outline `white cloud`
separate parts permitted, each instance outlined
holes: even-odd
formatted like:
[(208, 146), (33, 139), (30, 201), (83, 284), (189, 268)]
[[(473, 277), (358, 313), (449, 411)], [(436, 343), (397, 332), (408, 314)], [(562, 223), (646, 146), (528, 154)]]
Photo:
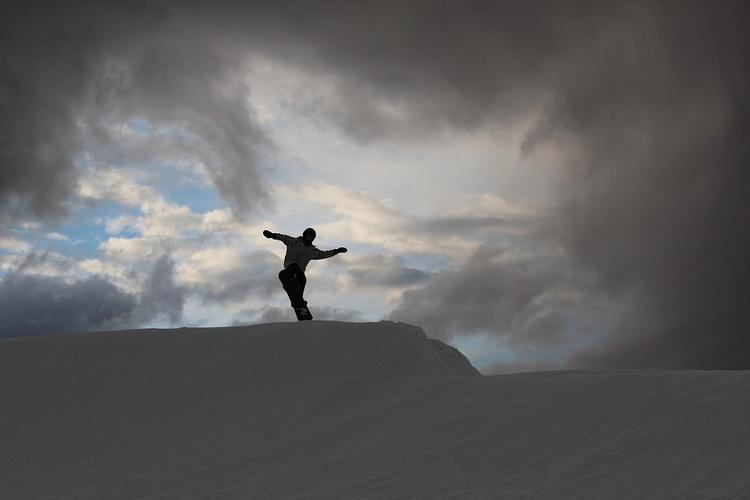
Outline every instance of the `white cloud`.
[(18, 253), (25, 252), (31, 249), (32, 245), (26, 241), (21, 239), (6, 236), (4, 237), (0, 237), (0, 249), (9, 251), (13, 253)]
[(117, 260), (123, 263), (132, 264), (137, 264), (141, 262), (146, 258), (155, 256), (171, 250), (175, 250), (174, 243), (166, 239), (135, 237), (131, 238), (123, 237), (110, 237), (99, 246), (107, 258)]
[(84, 199), (112, 201), (131, 207), (140, 208), (159, 196), (156, 190), (149, 186), (135, 182), (134, 179), (140, 175), (137, 169), (119, 169), (103, 166), (97, 166), (86, 169), (85, 175), (80, 176), (78, 188), (78, 196)]
[[(443, 254), (460, 263), (484, 240), (468, 235), (469, 225), (450, 217), (463, 216), (472, 219), (495, 217), (500, 225), (503, 219), (513, 222), (533, 224), (535, 218), (540, 216), (541, 211), (524, 205), (510, 203), (498, 196), (487, 193), (466, 194), (451, 206), (447, 206), (435, 215), (421, 216), (406, 213), (392, 206), (392, 201), (387, 204), (371, 193), (355, 191), (338, 186), (324, 183), (309, 183), (298, 185), (278, 185), (272, 190), (280, 200), (294, 200), (298, 204), (304, 201), (312, 206), (324, 207), (327, 216), (340, 215), (340, 219), (314, 225), (319, 234), (325, 234), (329, 241), (344, 241), (373, 246), (394, 254)], [(509, 224), (495, 230), (517, 235), (525, 233), (520, 226)]]
[(246, 264), (243, 260), (243, 253), (236, 248), (224, 247), (215, 247), (199, 250), (194, 252), (186, 259), (185, 263), (178, 267), (177, 274), (182, 282), (190, 284), (215, 282), (216, 279), (234, 271)]
[(79, 262), (76, 258), (54, 251), (48, 250), (43, 252), (28, 251), (22, 254), (15, 254), (7, 256), (4, 260), (3, 267), (4, 271), (21, 271), (26, 274), (33, 274), (50, 277), (59, 277), (66, 281), (70, 282), (80, 277), (82, 273), (79, 267)]
[(70, 241), (69, 237), (60, 233), (56, 232), (50, 232), (46, 235), (48, 239), (59, 241)]
[[(138, 293), (140, 290), (140, 284), (134, 278), (134, 274), (126, 267), (116, 262), (90, 258), (77, 261), (77, 267), (84, 273), (90, 275), (97, 275), (105, 277), (107, 280), (118, 286), (120, 289), (129, 293)], [(143, 267), (143, 261), (141, 263)]]

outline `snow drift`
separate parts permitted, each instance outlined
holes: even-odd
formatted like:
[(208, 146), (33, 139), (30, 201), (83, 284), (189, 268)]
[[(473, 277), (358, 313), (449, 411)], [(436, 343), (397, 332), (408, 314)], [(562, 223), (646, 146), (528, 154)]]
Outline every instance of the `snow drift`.
[(358, 323), (317, 321), (220, 328), (128, 331), (0, 340), (0, 498), (511, 498), (740, 498), (750, 490), (750, 373), (682, 371), (567, 371), (481, 376), (458, 350), (425, 335), (419, 327), (395, 322)]

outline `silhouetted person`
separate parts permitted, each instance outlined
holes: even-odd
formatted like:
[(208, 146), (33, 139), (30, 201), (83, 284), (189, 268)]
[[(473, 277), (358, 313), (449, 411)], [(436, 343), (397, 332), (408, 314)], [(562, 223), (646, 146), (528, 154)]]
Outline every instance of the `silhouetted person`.
[(294, 237), (279, 233), (274, 233), (267, 230), (263, 230), (263, 235), (268, 238), (280, 240), (286, 245), (287, 249), (284, 261), (284, 269), (279, 272), (279, 278), (290, 299), (292, 307), (306, 306), (308, 302), (303, 299), (304, 290), (306, 283), (306, 278), (304, 272), (310, 260), (319, 260), (329, 258), (340, 253), (348, 252), (344, 246), (336, 249), (323, 251), (311, 244), (317, 235), (313, 228), (306, 228), (302, 236)]

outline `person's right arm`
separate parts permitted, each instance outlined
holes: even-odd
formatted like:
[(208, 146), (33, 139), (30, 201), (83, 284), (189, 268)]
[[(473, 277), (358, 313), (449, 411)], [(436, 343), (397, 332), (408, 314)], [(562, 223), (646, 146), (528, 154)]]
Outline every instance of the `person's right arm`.
[(284, 244), (288, 244), (296, 238), (290, 236), (280, 233), (274, 233), (267, 230), (263, 230), (263, 235), (268, 238), (282, 241)]
[(326, 259), (341, 253), (347, 252), (347, 249), (344, 247), (340, 247), (338, 248), (324, 251), (316, 248), (314, 253), (311, 259), (314, 260), (319, 260)]

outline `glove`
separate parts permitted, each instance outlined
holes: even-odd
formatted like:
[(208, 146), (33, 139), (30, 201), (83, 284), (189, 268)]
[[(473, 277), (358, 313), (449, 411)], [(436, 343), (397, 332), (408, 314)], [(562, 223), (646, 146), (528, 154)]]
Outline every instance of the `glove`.
[(347, 249), (344, 247), (340, 247), (336, 249), (338, 253), (343, 253), (347, 252)]
[(265, 230), (264, 229), (263, 234), (266, 238), (271, 238), (273, 233), (267, 230)]

